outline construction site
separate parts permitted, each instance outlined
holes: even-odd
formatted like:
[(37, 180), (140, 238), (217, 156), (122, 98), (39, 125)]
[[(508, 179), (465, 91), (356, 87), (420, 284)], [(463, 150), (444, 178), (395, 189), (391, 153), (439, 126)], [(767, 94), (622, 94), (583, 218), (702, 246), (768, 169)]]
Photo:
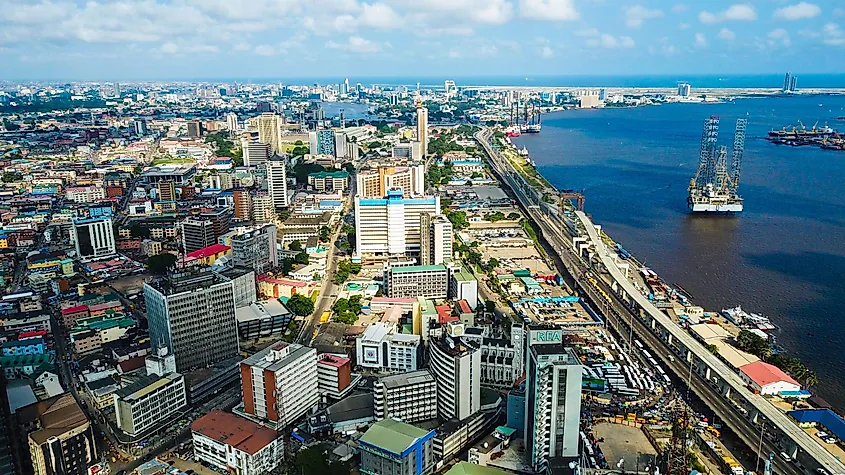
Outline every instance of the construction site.
[(720, 119), (716, 116), (712, 116), (704, 121), (702, 135), (698, 169), (696, 175), (691, 179), (689, 187), (688, 202), (689, 209), (695, 213), (737, 213), (743, 211), (743, 200), (738, 193), (738, 188), (743, 157), (747, 119), (741, 118), (737, 119), (733, 147), (731, 151), (731, 163), (728, 165), (728, 148), (724, 145), (718, 146), (718, 138)]

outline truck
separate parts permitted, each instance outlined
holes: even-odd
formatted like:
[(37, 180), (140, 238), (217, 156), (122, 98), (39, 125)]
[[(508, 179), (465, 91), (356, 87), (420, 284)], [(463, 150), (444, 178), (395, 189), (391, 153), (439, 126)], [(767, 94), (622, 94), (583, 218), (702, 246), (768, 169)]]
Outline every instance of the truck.
[(322, 324), (327, 323), (329, 320), (331, 314), (332, 313), (328, 311), (324, 311), (321, 315), (319, 323)]
[(729, 456), (722, 456), (723, 460), (728, 469), (727, 475), (744, 475), (744, 469), (736, 460)]

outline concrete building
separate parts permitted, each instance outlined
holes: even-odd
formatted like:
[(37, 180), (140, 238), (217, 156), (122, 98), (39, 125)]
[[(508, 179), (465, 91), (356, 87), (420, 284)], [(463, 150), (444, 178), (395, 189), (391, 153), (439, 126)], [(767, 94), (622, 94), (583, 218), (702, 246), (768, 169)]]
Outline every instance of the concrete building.
[(202, 127), (201, 123), (197, 120), (186, 121), (187, 137), (192, 138), (198, 138), (202, 136)]
[(544, 472), (548, 467), (549, 460), (558, 458), (573, 459), (578, 456), (579, 427), (581, 402), (582, 368), (580, 360), (573, 350), (562, 345), (562, 329), (535, 325), (530, 325), (527, 330), (526, 369), (526, 401), (524, 435), (526, 453), (529, 463), (536, 472)]
[(145, 283), (144, 291), (151, 342), (156, 345), (165, 345), (175, 357), (177, 371), (182, 373), (197, 368), (203, 368), (238, 355), (239, 351), (232, 281), (206, 270), (199, 271), (174, 274)]
[(287, 208), (288, 204), (287, 187), (286, 164), (284, 160), (274, 158), (266, 163), (267, 169), (267, 189), (272, 203), (275, 209)]
[(421, 143), (415, 140), (407, 143), (399, 143), (395, 145), (392, 151), (394, 158), (410, 160), (412, 162), (418, 162), (422, 160)]
[(744, 365), (739, 368), (739, 374), (742, 380), (752, 388), (762, 395), (776, 395), (781, 392), (800, 391), (801, 385), (778, 367), (762, 361), (756, 362)]
[(249, 190), (243, 189), (236, 189), (232, 191), (234, 216), (237, 219), (247, 221), (252, 219), (253, 204)]
[(453, 226), (449, 220), (445, 215), (430, 213), (423, 213), (420, 215), (421, 221), (420, 225), (421, 241), (420, 258), (419, 262), (423, 265), (436, 265), (443, 264), (447, 259), (451, 259), (453, 246)]
[(416, 139), (420, 142), (421, 150), (421, 154), (423, 158), (427, 156), (428, 146), (428, 110), (418, 102), (416, 110), (416, 117), (417, 121), (416, 130)]
[(231, 237), (232, 259), (234, 265), (253, 269), (257, 274), (261, 274), (277, 267), (279, 263), (277, 252), (277, 233), (275, 224), (257, 226), (241, 234), (237, 234)]
[(277, 114), (266, 112), (257, 117), (258, 141), (270, 146), (272, 153), (279, 155), (283, 152), (282, 147), (281, 128), (282, 120)]
[(234, 135), (238, 132), (239, 128), (239, 123), (237, 114), (233, 112), (229, 112), (231, 113), (226, 114), (226, 120), (227, 128), (230, 133), (230, 135)]
[(316, 350), (301, 345), (278, 342), (244, 360), (240, 367), (242, 386), (244, 398), (244, 413), (261, 421), (268, 422), (280, 429), (291, 424), (318, 405), (319, 397)]
[(466, 300), (471, 309), (475, 310), (479, 302), (478, 295), (478, 283), (475, 277), (466, 268), (462, 267), (458, 270), (454, 270), (450, 272), (449, 281), (449, 298), (456, 300)]
[(436, 432), (424, 430), (408, 424), (391, 419), (384, 419), (372, 425), (358, 441), (361, 454), (360, 470), (366, 474), (389, 475), (427, 475), (433, 472), (435, 461), (432, 448), (432, 440)]
[(88, 468), (99, 460), (97, 445), (92, 425), (70, 392), (21, 408), (16, 411), (19, 424), (29, 432), (26, 438), (34, 475), (89, 475)]
[(382, 377), (376, 381), (374, 391), (374, 398), (375, 416), (377, 420), (389, 418), (409, 423), (437, 419), (437, 387), (435, 379), (428, 370), (419, 370), (400, 374)]
[(171, 180), (161, 180), (158, 184), (159, 201), (167, 202), (176, 201), (177, 197), (175, 183)]
[(186, 254), (214, 245), (217, 239), (214, 230), (214, 225), (212, 221), (207, 219), (186, 218), (179, 225), (182, 241), (183, 252)]
[(198, 461), (203, 461), (228, 470), (239, 475), (259, 475), (273, 472), (284, 457), (282, 434), (241, 417), (218, 409), (214, 409), (191, 424), (194, 455)]
[[(348, 357), (326, 353), (318, 355), (317, 363), (318, 388), (321, 395), (337, 400), (349, 393), (354, 388), (353, 377), (351, 371), (351, 361)], [(360, 381), (360, 376), (354, 380), (354, 384)]]
[(241, 141), (241, 145), (243, 153), (244, 166), (251, 167), (255, 167), (262, 163), (266, 163), (272, 154), (272, 152), (270, 144), (264, 143), (243, 138)]
[(170, 373), (164, 376), (154, 375), (148, 375), (117, 391), (114, 398), (114, 408), (118, 428), (128, 435), (135, 437), (141, 436), (169, 421), (172, 416), (187, 405), (187, 397), (184, 378), (180, 373)]
[(446, 328), (446, 333), (442, 338), (430, 341), (429, 351), (430, 357), (430, 370), (436, 381), (437, 385), (438, 416), (444, 420), (455, 419), (462, 420), (478, 412), (480, 408), (481, 352), (475, 347), (462, 339), (465, 329), (463, 324), (452, 322)]
[(310, 153), (313, 155), (325, 155), (336, 156), (336, 135), (334, 131), (329, 129), (320, 130), (309, 132), (309, 143)]
[(362, 334), (356, 338), (357, 365), (368, 369), (398, 372), (414, 371), (419, 368), (422, 344), (420, 335), (397, 333), (395, 325), (381, 322), (377, 322), (367, 326)]
[(267, 192), (258, 192), (252, 196), (252, 219), (257, 223), (272, 221), (276, 215), (272, 200)]
[(335, 172), (321, 172), (313, 173), (308, 175), (308, 185), (317, 191), (322, 192), (337, 191), (344, 192), (349, 188), (350, 177), (349, 173), (345, 171), (337, 171)]
[(425, 165), (419, 164), (407, 166), (381, 166), (374, 168), (359, 170), (356, 176), (356, 195), (362, 198), (384, 198), (390, 190), (401, 189), (405, 198), (420, 196), (425, 194)]
[(389, 298), (410, 298), (423, 297), (429, 299), (446, 299), (449, 295), (449, 269), (444, 265), (400, 266), (392, 266), (386, 263), (383, 275), (384, 294)]
[(116, 248), (112, 218), (91, 218), (89, 219), (77, 219), (73, 221), (73, 225), (71, 229), (71, 238), (75, 246), (77, 256), (81, 258), (98, 258), (112, 255), (116, 253)]
[(422, 213), (440, 214), (440, 206), (439, 197), (429, 197), (404, 199), (401, 190), (390, 190), (386, 199), (367, 199), (355, 197), (356, 252), (359, 256), (373, 258), (386, 258), (392, 256), (419, 256), (421, 247), (421, 234), (420, 227)]

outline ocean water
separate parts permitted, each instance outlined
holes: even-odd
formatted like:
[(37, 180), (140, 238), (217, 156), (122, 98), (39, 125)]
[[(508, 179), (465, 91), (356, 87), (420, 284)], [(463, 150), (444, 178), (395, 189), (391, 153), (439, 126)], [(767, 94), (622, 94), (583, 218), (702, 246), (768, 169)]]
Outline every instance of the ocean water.
[[(748, 311), (767, 315), (781, 327), (777, 342), (817, 372), (821, 381), (815, 391), (839, 408), (845, 407), (845, 306), (845, 152), (776, 146), (763, 139), (769, 130), (802, 122), (808, 127), (825, 123), (844, 132), (845, 96), (800, 96), (746, 99), (724, 104), (681, 104), (625, 109), (575, 110), (546, 115), (541, 133), (514, 138), (515, 145), (527, 147), (541, 172), (560, 189), (583, 189), (586, 195), (586, 211), (614, 238), (667, 281), (681, 286), (691, 293), (695, 302), (712, 312), (741, 304)], [(697, 167), (702, 121), (711, 114), (721, 116), (720, 144), (732, 145), (736, 118), (748, 117), (748, 130), (739, 192), (745, 199), (745, 212), (735, 216), (703, 216), (689, 214), (686, 205), (687, 186)]]

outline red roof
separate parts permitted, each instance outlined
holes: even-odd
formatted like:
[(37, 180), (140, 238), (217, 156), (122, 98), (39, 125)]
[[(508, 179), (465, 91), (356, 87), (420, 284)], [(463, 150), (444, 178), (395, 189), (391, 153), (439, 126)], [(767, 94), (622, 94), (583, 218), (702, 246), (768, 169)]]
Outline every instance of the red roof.
[(124, 374), (138, 369), (145, 366), (145, 356), (138, 356), (119, 362), (118, 365), (120, 368), (122, 374)]
[(779, 382), (787, 382), (800, 387), (800, 384), (776, 366), (760, 361), (740, 366), (740, 371), (750, 378), (753, 382), (762, 388), (769, 384)]
[(260, 282), (264, 282), (272, 284), (284, 285), (292, 287), (303, 287), (307, 286), (307, 283), (299, 281), (292, 280), (286, 279), (279, 279), (265, 275), (261, 275), (256, 278)]
[(38, 337), (42, 337), (46, 336), (47, 332), (46, 330), (39, 330), (37, 331), (33, 331), (23, 332), (18, 335), (18, 339), (21, 340), (28, 338)]
[(228, 251), (231, 247), (218, 243), (186, 254), (186, 258), (192, 258), (199, 259), (214, 255)]
[(78, 306), (62, 309), (61, 312), (62, 315), (66, 315), (89, 310), (87, 309), (89, 308), (85, 305), (80, 305)]
[(350, 358), (340, 357), (328, 354), (322, 354), (318, 360), (318, 364), (323, 364), (334, 367), (338, 368), (350, 362)]
[(457, 304), (461, 313), (467, 314), (468, 313), (473, 313), (473, 312), (467, 301), (462, 299), (457, 301)]
[(192, 431), (252, 455), (254, 455), (272, 442), (277, 438), (277, 432), (248, 420), (218, 409), (214, 409), (191, 424)]
[(457, 317), (452, 315), (452, 308), (448, 305), (441, 305), (435, 307), (438, 315), (438, 323), (445, 324), (453, 321), (457, 321), (460, 319)]

